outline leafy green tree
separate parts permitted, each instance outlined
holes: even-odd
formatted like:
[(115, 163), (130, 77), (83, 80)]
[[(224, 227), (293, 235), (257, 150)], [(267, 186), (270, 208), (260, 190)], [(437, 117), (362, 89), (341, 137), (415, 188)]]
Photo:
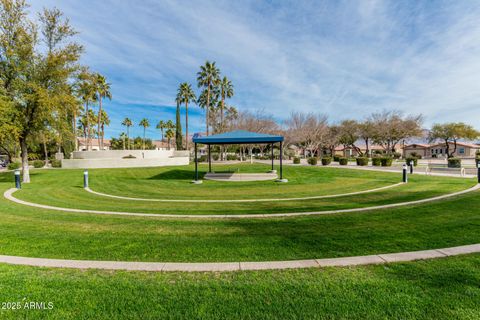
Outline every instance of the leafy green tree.
[[(98, 125), (97, 130), (100, 132), (101, 125), (105, 125), (105, 123), (102, 119), (103, 115), (107, 115), (102, 108), (102, 103), (103, 99), (107, 98), (110, 100), (112, 99), (111, 88), (111, 84), (107, 82), (105, 77), (103, 75), (96, 73), (94, 80), (94, 85), (96, 92), (96, 99), (98, 100), (99, 104), (98, 121)], [(100, 135), (98, 138), (99, 149), (103, 151), (103, 133), (100, 139)], [(102, 131), (103, 132), (103, 128)]]
[(178, 89), (177, 98), (178, 101), (185, 104), (185, 108), (186, 114), (185, 112), (186, 124), (186, 150), (189, 150), (188, 139), (189, 139), (188, 132), (188, 104), (191, 102), (195, 102), (196, 100), (196, 96), (193, 90), (191, 85), (185, 82), (186, 83), (181, 83)]
[(133, 125), (133, 124), (132, 120), (127, 117), (127, 118), (124, 119), (122, 123), (123, 126), (126, 126), (127, 130), (127, 135), (128, 147), (129, 151), (131, 149), (130, 144), (129, 128)]
[(182, 129), (180, 115), (180, 104), (178, 99), (176, 99), (176, 124), (175, 122), (176, 129), (175, 133), (176, 147), (177, 150), (182, 150)]
[(145, 151), (145, 140), (146, 128), (150, 126), (148, 119), (144, 118), (140, 121), (139, 126), (140, 126), (144, 127), (143, 128), (143, 148)]
[(200, 70), (197, 74), (197, 83), (199, 88), (204, 88), (205, 92), (205, 103), (204, 107), (206, 111), (206, 135), (209, 136), (209, 113), (211, 105), (210, 100), (212, 93), (215, 89), (215, 86), (218, 81), (220, 73), (219, 69), (216, 67), (215, 62), (206, 61), (205, 65), (201, 66)]
[[(457, 149), (457, 142), (462, 139), (471, 140), (477, 139), (480, 135), (480, 132), (476, 131), (473, 127), (462, 122), (439, 124), (434, 124), (429, 134), (429, 138), (430, 142), (438, 140), (442, 140), (445, 144), (447, 157), (450, 158), (454, 157), (454, 155)], [(450, 151), (450, 143), (454, 143), (454, 147), (452, 151)]]
[[(65, 89), (73, 75), (82, 51), (82, 47), (72, 42), (64, 41), (72, 36), (72, 30), (65, 27), (69, 21), (61, 22), (59, 18), (46, 29), (44, 21), (40, 20), (41, 26), (30, 20), (27, 10), (28, 6), (24, 0), (1, 0), (0, 5), (0, 82), (5, 95), (15, 110), (10, 121), (18, 128), (18, 138), (21, 151), (23, 178), (23, 182), (30, 182), (28, 162), (28, 143), (40, 132), (44, 129), (45, 123), (53, 124), (57, 115), (63, 116), (63, 106), (58, 104), (58, 97), (68, 93)], [(51, 50), (44, 51), (40, 41), (49, 42)], [(36, 32), (40, 30), (56, 30), (52, 33), (43, 33), (41, 38)], [(49, 36), (55, 34), (54, 38)]]

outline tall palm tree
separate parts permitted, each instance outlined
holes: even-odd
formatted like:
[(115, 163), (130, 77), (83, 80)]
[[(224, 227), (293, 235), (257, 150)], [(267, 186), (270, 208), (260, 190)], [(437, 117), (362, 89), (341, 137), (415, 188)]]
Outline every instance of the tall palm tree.
[(188, 104), (191, 102), (195, 102), (196, 100), (196, 96), (193, 90), (191, 85), (185, 82), (186, 83), (181, 83), (178, 89), (177, 96), (178, 101), (185, 104), (186, 114), (185, 113), (186, 119), (186, 150), (189, 150), (188, 143)]
[(120, 135), (120, 139), (122, 139), (123, 143), (123, 150), (127, 149), (126, 148), (126, 141), (125, 143), (126, 137), (126, 135), (123, 131)]
[(166, 122), (165, 122), (162, 120), (160, 120), (156, 127), (156, 129), (160, 129), (161, 133), (161, 140), (163, 143), (164, 139), (164, 129), (166, 129)]
[[(112, 95), (110, 91), (110, 83), (107, 82), (105, 77), (98, 73), (95, 76), (95, 77), (94, 81), (97, 99), (99, 101), (98, 124), (98, 130), (100, 133), (100, 128), (102, 124), (102, 117), (104, 113), (102, 113), (102, 100), (107, 97), (110, 101), (112, 99)], [(100, 135), (98, 138), (99, 149), (103, 151), (103, 135), (102, 135), (100, 140)]]
[(128, 148), (130, 151), (130, 142), (129, 133), (129, 129), (133, 124), (131, 120), (127, 116), (127, 119), (126, 117), (122, 123), (122, 125), (126, 126), (127, 128), (127, 134)]
[(200, 67), (200, 70), (197, 74), (197, 83), (199, 88), (203, 87), (206, 91), (206, 102), (205, 106), (206, 114), (206, 131), (207, 137), (209, 134), (209, 117), (208, 115), (210, 107), (210, 100), (212, 92), (213, 91), (217, 81), (218, 81), (220, 72), (218, 68), (216, 67), (215, 62), (210, 63), (209, 61), (206, 61), (205, 65)]
[[(95, 90), (92, 79), (92, 75), (87, 70), (79, 76), (80, 80), (79, 89), (79, 95), (82, 101), (85, 105), (84, 115), (89, 114), (89, 107), (96, 99), (95, 94)], [(86, 117), (86, 129), (87, 135), (86, 133), (87, 139), (86, 143), (87, 151), (91, 150), (91, 146), (90, 139), (91, 134), (89, 117)]]
[(167, 129), (166, 131), (166, 135), (168, 143), (168, 148), (170, 151), (170, 143), (171, 139), (175, 136), (175, 134), (173, 130), (174, 129)]
[(143, 150), (145, 150), (145, 138), (146, 128), (150, 126), (148, 119), (144, 118), (140, 121), (139, 126), (140, 126), (144, 127), (143, 128)]
[(220, 121), (220, 132), (223, 132), (224, 128), (224, 119), (225, 101), (227, 98), (231, 98), (234, 94), (234, 90), (232, 82), (225, 76), (219, 82), (218, 86), (221, 99)]
[(176, 102), (176, 117), (175, 126), (176, 130), (175, 131), (175, 135), (176, 149), (178, 150), (182, 150), (182, 129), (180, 115), (180, 104), (177, 97)]
[(100, 131), (99, 131), (101, 134), (101, 148), (99, 145), (100, 150), (103, 150), (104, 146), (103, 140), (104, 141), (105, 130), (104, 130), (106, 125), (107, 127), (110, 123), (110, 120), (105, 110), (101, 110), (101, 112), (99, 112), (98, 118), (101, 119), (100, 124)]

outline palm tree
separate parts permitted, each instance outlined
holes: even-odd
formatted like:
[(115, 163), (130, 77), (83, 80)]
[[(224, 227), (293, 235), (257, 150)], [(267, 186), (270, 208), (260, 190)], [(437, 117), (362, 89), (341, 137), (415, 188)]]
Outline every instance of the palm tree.
[(212, 92), (219, 78), (220, 70), (215, 66), (215, 62), (210, 63), (209, 61), (206, 61), (205, 65), (200, 67), (200, 70), (197, 74), (197, 83), (199, 88), (203, 87), (206, 91), (206, 99), (205, 103), (206, 117), (206, 131), (207, 137), (209, 134), (209, 117), (208, 115), (210, 107), (210, 100)]
[(129, 129), (133, 124), (131, 120), (127, 116), (127, 119), (126, 117), (122, 123), (122, 125), (126, 126), (127, 128), (127, 134), (128, 148), (130, 151), (130, 142), (129, 133)]
[(144, 128), (143, 131), (143, 150), (145, 150), (145, 138), (146, 128), (150, 126), (148, 119), (144, 118), (140, 121), (139, 126), (142, 126)]
[(169, 129), (166, 130), (166, 135), (168, 143), (168, 148), (170, 151), (170, 143), (171, 139), (175, 136), (174, 130), (169, 128)]
[(162, 120), (160, 120), (156, 127), (156, 129), (160, 129), (161, 131), (161, 140), (163, 143), (164, 139), (164, 132), (163, 134), (165, 127), (166, 129), (166, 123)]
[[(112, 97), (110, 90), (110, 83), (107, 82), (105, 77), (98, 73), (95, 76), (95, 85), (96, 95), (99, 102), (98, 123), (98, 130), (100, 133), (100, 128), (102, 124), (102, 117), (104, 114), (102, 108), (102, 99), (107, 98), (111, 101)], [(100, 140), (100, 135), (98, 138), (99, 149), (103, 151), (103, 135), (102, 135)]]
[(182, 150), (182, 131), (180, 115), (180, 105), (177, 97), (176, 102), (176, 117), (175, 126), (176, 130), (175, 131), (175, 135), (176, 149), (178, 150)]
[(185, 82), (186, 83), (181, 83), (178, 89), (177, 98), (180, 103), (185, 103), (186, 115), (186, 150), (189, 150), (188, 143), (188, 106), (189, 102), (195, 102), (196, 98), (196, 96), (193, 90), (191, 85)]
[(110, 124), (110, 120), (105, 110), (101, 110), (101, 111), (98, 116), (99, 119), (101, 119), (100, 124), (100, 131), (99, 131), (101, 134), (101, 146), (99, 146), (100, 150), (103, 150), (104, 146), (103, 142), (104, 140), (104, 136), (105, 132), (104, 127), (109, 125)]
[(231, 98), (234, 94), (233, 85), (231, 81), (226, 77), (224, 76), (222, 80), (219, 83), (219, 89), (221, 100), (220, 121), (220, 132), (223, 132), (224, 128), (224, 119), (225, 101), (227, 98)]
[(123, 131), (120, 135), (120, 139), (122, 139), (123, 143), (123, 150), (127, 149), (126, 148), (126, 141), (125, 143), (126, 137), (126, 135)]
[[(79, 95), (82, 101), (85, 105), (85, 109), (84, 111), (85, 115), (89, 113), (89, 104), (94, 102), (96, 98), (95, 95), (95, 89), (93, 85), (92, 79), (92, 75), (86, 71), (79, 76), (80, 80), (79, 91)], [(89, 117), (86, 117), (86, 125), (85, 123), (86, 131), (86, 136), (87, 140), (86, 142), (87, 146), (87, 151), (91, 149), (90, 138), (91, 134)]]

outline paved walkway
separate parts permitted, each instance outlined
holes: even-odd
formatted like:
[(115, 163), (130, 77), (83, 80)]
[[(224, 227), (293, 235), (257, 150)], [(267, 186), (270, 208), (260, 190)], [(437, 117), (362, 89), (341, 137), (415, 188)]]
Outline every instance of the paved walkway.
[(203, 199), (163, 199), (141, 198), (127, 197), (107, 194), (91, 190), (90, 188), (85, 188), (86, 191), (97, 195), (107, 197), (126, 200), (138, 201), (161, 202), (178, 202), (182, 203), (186, 202), (201, 203), (220, 203), (243, 202), (260, 202), (283, 201), (304, 200), (321, 199), (341, 197), (346, 196), (357, 195), (379, 191), (399, 186), (403, 184), (403, 182), (391, 185), (362, 191), (348, 193), (328, 195), (314, 196), (305, 197), (287, 198), (275, 198), (253, 199), (209, 199), (211, 200)]
[(168, 272), (172, 271), (195, 272), (212, 272), (258, 270), (287, 269), (330, 267), (336, 266), (338, 267), (377, 264), (382, 264), (396, 262), (402, 262), (438, 258), (480, 252), (480, 244), (469, 245), (438, 249), (419, 251), (360, 256), (336, 258), (282, 261), (246, 262), (191, 263), (147, 262), (105, 261), (49, 259), (0, 255), (0, 263), (45, 267), (84, 269), (95, 269)]
[(261, 214), (246, 214), (230, 215), (226, 214), (222, 215), (202, 215), (180, 214), (163, 214), (141, 213), (127, 212), (94, 210), (67, 208), (58, 207), (34, 203), (18, 199), (13, 196), (13, 193), (18, 189), (12, 188), (4, 192), (4, 197), (9, 200), (20, 204), (43, 209), (54, 210), (65, 212), (69, 212), (95, 214), (110, 215), (135, 216), (165, 218), (171, 218), (182, 219), (186, 218), (191, 219), (210, 219), (214, 218), (239, 219), (267, 218), (305, 216), (314, 215), (323, 215), (341, 213), (345, 213), (362, 212), (399, 207), (426, 203), (445, 199), (472, 192), (480, 189), (480, 184), (478, 184), (473, 187), (465, 190), (425, 199), (376, 206), (357, 208), (335, 210), (331, 210), (311, 212), (305, 212)]

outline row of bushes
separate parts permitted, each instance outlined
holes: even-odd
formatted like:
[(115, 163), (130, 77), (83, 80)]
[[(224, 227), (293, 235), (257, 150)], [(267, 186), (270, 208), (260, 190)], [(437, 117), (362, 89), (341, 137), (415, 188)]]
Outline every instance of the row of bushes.
[[(34, 168), (43, 168), (45, 165), (45, 161), (43, 160), (35, 160), (30, 163), (30, 162), (28, 163), (34, 166)], [(15, 170), (20, 168), (21, 167), (21, 163), (19, 162), (12, 162), (8, 164), (7, 169), (10, 170)], [(60, 160), (52, 159), (54, 160), (50, 160), (51, 167), (56, 168), (60, 168), (61, 166), (61, 160)]]
[[(392, 166), (393, 158), (389, 157), (376, 157), (372, 159), (372, 165), (375, 166), (385, 166), (383, 167)], [(367, 166), (370, 159), (366, 157), (357, 157), (355, 159), (357, 166)], [(338, 161), (340, 165), (347, 165), (350, 159), (343, 157), (338, 157)], [(323, 157), (321, 160), (323, 165), (329, 165), (332, 161), (332, 157)], [(316, 165), (318, 160), (314, 157), (312, 157), (307, 159), (308, 164), (312, 165)], [(294, 158), (294, 164), (300, 164), (300, 159), (298, 158)]]

